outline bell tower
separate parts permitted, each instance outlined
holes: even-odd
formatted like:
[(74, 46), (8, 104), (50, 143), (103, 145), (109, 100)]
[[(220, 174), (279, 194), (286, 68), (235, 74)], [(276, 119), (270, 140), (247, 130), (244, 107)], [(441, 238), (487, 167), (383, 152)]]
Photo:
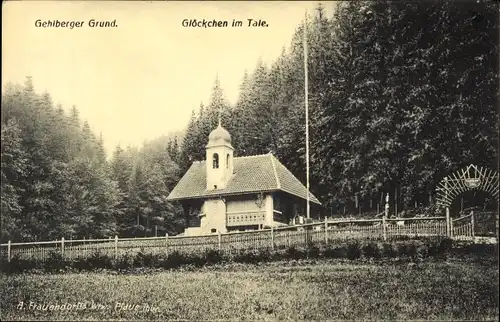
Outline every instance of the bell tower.
[(209, 134), (209, 139), (206, 148), (206, 176), (207, 188), (208, 190), (223, 189), (227, 186), (227, 184), (233, 173), (233, 153), (234, 149), (231, 144), (231, 137), (228, 131), (222, 127), (219, 119), (218, 127)]

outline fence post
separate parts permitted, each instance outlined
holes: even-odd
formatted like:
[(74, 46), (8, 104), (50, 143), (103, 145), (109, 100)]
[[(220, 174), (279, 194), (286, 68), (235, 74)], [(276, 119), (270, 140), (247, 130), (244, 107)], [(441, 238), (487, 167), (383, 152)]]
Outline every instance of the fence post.
[(389, 194), (387, 193), (386, 197), (385, 210), (385, 215), (387, 219), (389, 215)]
[(274, 230), (272, 225), (271, 228), (271, 249), (274, 250)]
[(8, 262), (12, 261), (11, 260), (11, 242), (9, 239), (8, 244), (7, 250)]
[(447, 206), (446, 211), (446, 233), (447, 237), (451, 237), (451, 228), (449, 212), (449, 208)]
[(475, 237), (475, 228), (474, 215), (474, 211), (471, 211), (471, 235), (474, 240)]
[(115, 241), (114, 245), (115, 259), (115, 261), (118, 257), (118, 237), (116, 234), (114, 239)]
[(386, 241), (387, 239), (387, 232), (386, 228), (387, 230), (386, 223), (386, 218), (384, 215), (382, 218), (382, 222), (383, 236), (383, 240)]
[(218, 232), (218, 249), (220, 252), (221, 248), (221, 235), (220, 231), (216, 231)]
[(325, 244), (329, 243), (328, 242), (328, 223), (326, 215), (325, 217), (324, 227), (325, 233)]
[(165, 233), (165, 252), (167, 256), (168, 254), (168, 233)]
[(61, 242), (61, 253), (64, 258), (64, 241), (65, 241), (64, 237), (62, 237)]
[(453, 224), (453, 220), (450, 216), (450, 237), (454, 238), (452, 237), (454, 237), (454, 234), (453, 229), (454, 231)]

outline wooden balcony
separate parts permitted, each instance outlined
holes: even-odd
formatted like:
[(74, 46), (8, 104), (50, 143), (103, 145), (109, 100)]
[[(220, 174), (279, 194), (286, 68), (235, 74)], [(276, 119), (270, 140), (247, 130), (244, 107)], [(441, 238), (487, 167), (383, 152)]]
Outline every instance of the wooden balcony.
[(227, 227), (240, 226), (245, 226), (265, 224), (265, 211), (259, 212), (239, 212), (227, 213), (226, 217), (227, 221)]

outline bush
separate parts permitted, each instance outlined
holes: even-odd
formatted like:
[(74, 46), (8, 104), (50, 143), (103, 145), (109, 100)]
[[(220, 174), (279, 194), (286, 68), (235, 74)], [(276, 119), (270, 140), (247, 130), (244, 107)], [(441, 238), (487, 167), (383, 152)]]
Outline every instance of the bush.
[(293, 260), (303, 259), (307, 257), (307, 253), (305, 249), (301, 248), (298, 248), (294, 246), (292, 246), (287, 249), (285, 257), (288, 259), (295, 259)]
[(453, 242), (451, 239), (447, 238), (445, 239), (439, 240), (435, 240), (431, 241), (426, 244), (427, 252), (426, 251), (427, 256), (438, 257), (445, 258), (447, 255), (451, 250), (453, 246)]
[(223, 261), (223, 258), (221, 254), (218, 250), (214, 250), (210, 249), (211, 250), (207, 250), (204, 255), (204, 262), (209, 265), (211, 265), (219, 263)]
[(177, 268), (183, 265), (190, 264), (190, 262), (188, 256), (178, 252), (179, 251), (173, 251), (173, 252), (169, 254), (163, 264), (164, 269), (165, 268)]
[[(277, 250), (273, 250), (269, 248), (262, 249), (251, 249), (241, 250), (237, 253), (227, 257), (221, 259), (223, 260), (232, 261), (242, 263), (249, 263), (268, 262), (277, 260), (281, 260), (285, 258), (290, 258), (290, 256), (296, 257), (300, 257), (301, 251), (289, 248), (284, 251)], [(289, 253), (292, 252), (292, 254)]]
[(160, 267), (162, 263), (162, 255), (158, 254), (147, 253), (143, 253), (141, 250), (135, 257), (133, 260), (133, 266), (136, 267)]
[(116, 261), (114, 261), (115, 268), (122, 270), (130, 269), (130, 268), (134, 267), (135, 256), (133, 256), (127, 253), (118, 257)]
[(351, 241), (347, 246), (347, 258), (351, 260), (353, 260), (357, 259), (361, 257), (361, 249), (360, 245), (358, 241)]
[(439, 245), (438, 243), (427, 243), (428, 255), (428, 256), (435, 257), (439, 255), (440, 254)]
[(323, 256), (327, 258), (346, 258), (347, 256), (347, 246), (345, 245), (336, 246), (334, 245), (327, 245), (323, 252)]
[(65, 259), (65, 264), (66, 262), (65, 268), (72, 268), (80, 271), (84, 270), (101, 269), (106, 269), (123, 268), (120, 265), (120, 260), (115, 260), (109, 256), (104, 254), (97, 250), (89, 257), (78, 257), (71, 260)]
[(314, 245), (310, 245), (310, 246), (307, 250), (307, 257), (309, 258), (316, 259), (320, 257), (320, 250), (318, 246)]
[(396, 257), (397, 256), (397, 252), (394, 247), (393, 244), (389, 243), (384, 243), (382, 246), (383, 256), (390, 258)]
[(444, 238), (446, 239), (442, 239), (439, 243), (438, 250), (438, 252), (442, 254), (447, 253), (452, 249), (453, 245), (453, 240), (449, 238)]
[(112, 258), (104, 254), (98, 250), (97, 249), (87, 260), (87, 267), (90, 269), (101, 268), (99, 269), (109, 268), (113, 268), (113, 263)]
[(257, 261), (257, 257), (258, 257), (255, 250), (251, 249), (253, 250), (239, 250), (235, 256), (233, 258), (235, 262), (242, 263), (254, 263)]
[(498, 255), (496, 249), (497, 249), (497, 245), (491, 244), (471, 244), (466, 247), (465, 248), (466, 252), (482, 256), (487, 256)]
[(19, 254), (15, 254), (10, 261), (4, 260), (0, 263), (2, 272), (11, 273), (20, 273), (32, 269), (40, 267), (42, 263), (41, 263), (34, 258), (22, 258)]
[(271, 261), (272, 257), (272, 253), (270, 249), (268, 248), (264, 248), (266, 249), (261, 249), (261, 250), (257, 252), (257, 261), (260, 262), (267, 262)]
[(88, 258), (83, 257), (79, 257), (75, 259), (74, 258), (71, 264), (71, 267), (77, 270), (89, 270), (92, 268), (88, 259)]
[(377, 259), (381, 257), (381, 252), (378, 245), (375, 243), (371, 242), (362, 247), (362, 252), (365, 257), (369, 258), (373, 258)]
[(403, 243), (399, 245), (398, 250), (398, 255), (402, 257), (406, 256), (411, 257), (415, 257), (416, 253), (416, 246), (414, 243), (410, 242), (411, 243)]
[(69, 261), (64, 258), (61, 252), (57, 251), (50, 251), (48, 257), (48, 258), (44, 263), (44, 268), (48, 271), (58, 271), (64, 269), (70, 265)]
[(486, 244), (462, 243), (458, 243), (453, 246), (452, 253), (455, 255), (466, 257), (473, 257), (479, 260), (485, 258), (498, 259), (497, 245), (493, 244)]
[(429, 255), (429, 249), (427, 245), (423, 243), (421, 243), (416, 246), (416, 258), (421, 259), (427, 258)]

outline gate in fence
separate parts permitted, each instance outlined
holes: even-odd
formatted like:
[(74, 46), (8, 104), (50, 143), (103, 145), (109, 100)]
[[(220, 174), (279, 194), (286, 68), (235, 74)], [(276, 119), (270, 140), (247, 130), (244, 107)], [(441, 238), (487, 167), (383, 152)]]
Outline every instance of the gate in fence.
[(463, 240), (474, 240), (475, 236), (474, 213), (472, 210), (470, 214), (450, 221), (451, 227), (450, 231), (451, 235), (454, 239)]
[[(467, 191), (474, 190), (480, 190), (489, 194), (499, 201), (499, 174), (495, 171), (472, 164), (444, 178), (438, 185), (436, 189), (437, 195), (437, 207), (441, 209), (445, 208), (446, 217), (449, 218), (449, 209), (453, 201), (462, 194)], [(475, 229), (474, 214), (472, 211), (471, 214), (449, 221), (451, 225), (447, 229), (450, 235), (457, 239), (474, 239), (475, 235)], [(498, 242), (499, 233), (498, 212), (495, 215), (495, 233), (496, 241)]]

